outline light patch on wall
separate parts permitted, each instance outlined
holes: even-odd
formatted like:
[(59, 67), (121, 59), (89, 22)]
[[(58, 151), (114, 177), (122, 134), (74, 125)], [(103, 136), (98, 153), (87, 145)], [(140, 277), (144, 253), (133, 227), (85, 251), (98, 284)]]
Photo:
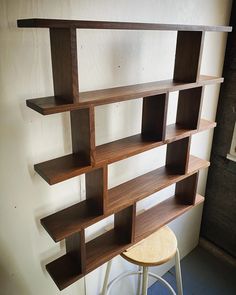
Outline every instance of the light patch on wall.
[(85, 237), (86, 243), (95, 238), (101, 235), (114, 227), (114, 215), (112, 215), (108, 217), (103, 219), (100, 221), (90, 226), (85, 229)]
[[(165, 165), (166, 151), (166, 145), (164, 145), (146, 152), (112, 164), (109, 167), (108, 187), (111, 188), (118, 185), (122, 183), (130, 180), (143, 174), (158, 168)], [(132, 169), (127, 169), (127, 167), (132, 167)]]
[(179, 93), (178, 91), (176, 92), (171, 92), (169, 95), (168, 105), (167, 116), (167, 125), (174, 124), (176, 121), (177, 110), (178, 98)]
[(145, 211), (150, 209), (159, 203), (174, 195), (175, 193), (175, 184), (173, 185), (166, 187), (168, 188), (163, 189), (156, 193), (138, 202), (137, 203), (137, 215), (140, 214)]
[(95, 134), (96, 138), (96, 144), (97, 146), (105, 143), (114, 141), (123, 138), (137, 134), (141, 132), (142, 103), (142, 99), (135, 99), (133, 100), (110, 104), (109, 105), (99, 106), (95, 108), (95, 122), (96, 130)]

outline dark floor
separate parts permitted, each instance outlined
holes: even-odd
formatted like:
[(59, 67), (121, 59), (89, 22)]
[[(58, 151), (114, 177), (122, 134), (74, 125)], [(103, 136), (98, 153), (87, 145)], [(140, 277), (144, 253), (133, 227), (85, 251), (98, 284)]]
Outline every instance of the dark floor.
[[(202, 248), (198, 247), (193, 251), (181, 261), (182, 274), (184, 295), (236, 295), (236, 268), (222, 260), (218, 259), (206, 250)], [(155, 283), (148, 289), (148, 295), (168, 295), (172, 293), (164, 287), (159, 283)], [(175, 271), (173, 267), (171, 270), (166, 273), (163, 277), (165, 279), (170, 283), (172, 287), (176, 290), (175, 275)]]

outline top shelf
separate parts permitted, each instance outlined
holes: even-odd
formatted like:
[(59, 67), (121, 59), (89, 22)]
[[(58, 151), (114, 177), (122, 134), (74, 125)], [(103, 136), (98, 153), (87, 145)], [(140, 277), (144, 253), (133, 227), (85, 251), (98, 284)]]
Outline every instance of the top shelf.
[(32, 28), (36, 27), (41, 28), (66, 28), (89, 29), (100, 29), (123, 30), (153, 30), (176, 31), (201, 31), (224, 32), (231, 32), (233, 27), (227, 26), (216, 26), (194, 25), (172, 24), (149, 23), (123, 22), (97, 21), (79, 20), (48, 19), (32, 18), (34, 19), (23, 19), (17, 20), (18, 27), (27, 27)]

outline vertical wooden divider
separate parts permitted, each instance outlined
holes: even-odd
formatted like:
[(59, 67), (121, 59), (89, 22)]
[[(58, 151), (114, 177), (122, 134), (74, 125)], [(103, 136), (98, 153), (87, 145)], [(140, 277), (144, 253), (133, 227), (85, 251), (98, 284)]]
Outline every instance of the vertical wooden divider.
[(55, 96), (57, 99), (61, 99), (69, 103), (79, 102), (78, 64), (77, 59), (76, 28), (50, 28), (50, 38), (51, 50), (52, 66), (54, 89)]
[(188, 137), (183, 139), (176, 141), (167, 144), (166, 165), (166, 166), (170, 173), (177, 174), (183, 174), (187, 173), (188, 167), (189, 157), (190, 147), (191, 137)]
[(202, 54), (204, 40), (205, 32), (199, 31), (178, 31), (177, 36), (176, 53), (175, 60), (174, 73), (173, 77), (175, 81), (188, 82), (194, 82), (198, 80), (200, 73), (200, 69)]
[(199, 172), (198, 172), (181, 181), (177, 183), (176, 182), (176, 186), (175, 193), (176, 197), (180, 203), (187, 205), (194, 205), (195, 203), (197, 187)]
[(107, 166), (104, 166), (104, 167), (93, 170), (92, 171), (85, 174), (86, 182), (86, 200), (90, 200), (91, 206), (91, 210), (96, 211), (97, 215), (104, 214), (106, 209), (107, 191)]
[(136, 203), (114, 214), (114, 226), (117, 236), (117, 242), (120, 243), (130, 243), (134, 242), (135, 232), (134, 233), (135, 229), (136, 209)]
[(85, 237), (85, 233), (83, 228), (81, 231), (70, 236), (66, 238), (66, 252), (71, 256), (73, 260), (77, 262), (78, 267), (81, 273), (83, 273), (85, 272), (86, 262), (86, 256)]
[(73, 153), (78, 156), (79, 160), (85, 164), (94, 164), (95, 158), (95, 137), (94, 114), (94, 107), (90, 107), (82, 109), (75, 110), (70, 112), (71, 124), (72, 146)]
[(142, 124), (142, 137), (147, 140), (152, 140), (161, 141), (165, 139), (166, 127), (167, 112), (169, 93), (166, 93), (158, 95), (143, 98)]
[(179, 91), (179, 94), (177, 112), (176, 123), (188, 129), (196, 129), (199, 127), (200, 117), (202, 105), (202, 100), (204, 93), (204, 87), (199, 87), (195, 88), (189, 89)]

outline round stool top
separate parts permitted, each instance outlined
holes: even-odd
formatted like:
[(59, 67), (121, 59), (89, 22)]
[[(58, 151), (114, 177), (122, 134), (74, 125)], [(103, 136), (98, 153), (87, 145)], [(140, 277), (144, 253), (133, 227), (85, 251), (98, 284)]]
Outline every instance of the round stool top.
[(132, 263), (142, 266), (153, 266), (160, 265), (168, 261), (175, 255), (177, 248), (177, 240), (175, 235), (171, 229), (167, 226), (164, 226), (154, 233), (125, 251), (121, 255), (122, 257)]

